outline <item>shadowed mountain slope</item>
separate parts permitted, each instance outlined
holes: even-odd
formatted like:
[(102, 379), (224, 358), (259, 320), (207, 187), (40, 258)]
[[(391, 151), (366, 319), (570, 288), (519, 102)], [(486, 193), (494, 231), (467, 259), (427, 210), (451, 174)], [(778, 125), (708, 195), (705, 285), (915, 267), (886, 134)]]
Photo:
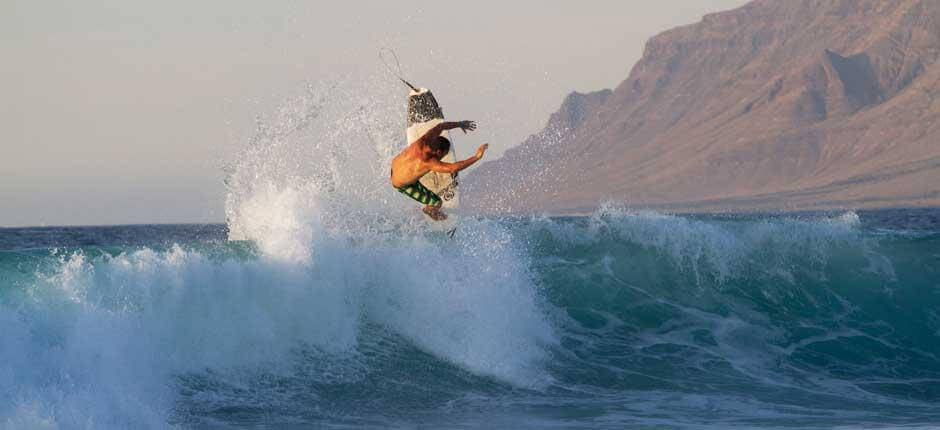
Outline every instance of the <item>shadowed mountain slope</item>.
[(940, 0), (757, 0), (737, 9), (705, 16), (699, 23), (670, 30), (649, 39), (643, 56), (618, 88), (587, 94), (571, 93), (544, 129), (498, 159), (481, 165), (464, 180), (466, 200), (479, 210), (509, 212), (548, 211), (559, 213), (586, 211), (607, 200), (631, 205), (676, 210), (781, 210), (940, 205), (940, 103), (935, 100), (940, 93)]

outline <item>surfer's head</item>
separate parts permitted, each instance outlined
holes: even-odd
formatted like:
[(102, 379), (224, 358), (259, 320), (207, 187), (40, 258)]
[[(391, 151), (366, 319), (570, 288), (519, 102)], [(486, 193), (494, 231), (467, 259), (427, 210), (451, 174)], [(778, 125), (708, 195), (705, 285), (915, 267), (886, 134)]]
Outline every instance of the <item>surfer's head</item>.
[(448, 153), (450, 149), (450, 141), (446, 138), (442, 136), (438, 136), (430, 145), (431, 153), (435, 158), (440, 159), (444, 157)]

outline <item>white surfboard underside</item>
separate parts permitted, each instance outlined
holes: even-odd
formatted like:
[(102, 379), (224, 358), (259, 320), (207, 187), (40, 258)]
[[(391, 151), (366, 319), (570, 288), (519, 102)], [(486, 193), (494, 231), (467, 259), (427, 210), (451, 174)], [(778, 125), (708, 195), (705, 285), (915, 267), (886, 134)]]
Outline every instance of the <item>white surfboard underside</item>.
[[(457, 217), (456, 210), (459, 205), (459, 191), (453, 175), (444, 173), (430, 172), (421, 178), (420, 182), (430, 190), (442, 197), (444, 212), (449, 216), (447, 221), (433, 223), (438, 227), (449, 229), (455, 226)], [(442, 112), (439, 118), (432, 118), (422, 122), (417, 122), (405, 128), (408, 145), (412, 143), (429, 131), (430, 129), (444, 121)], [(442, 158), (443, 162), (452, 163), (456, 161), (456, 155), (454, 149), (456, 145), (452, 137), (448, 131), (444, 131), (440, 134), (451, 141), (450, 151)], [(418, 91), (410, 91), (409, 98), (422, 96), (430, 91), (421, 87)]]

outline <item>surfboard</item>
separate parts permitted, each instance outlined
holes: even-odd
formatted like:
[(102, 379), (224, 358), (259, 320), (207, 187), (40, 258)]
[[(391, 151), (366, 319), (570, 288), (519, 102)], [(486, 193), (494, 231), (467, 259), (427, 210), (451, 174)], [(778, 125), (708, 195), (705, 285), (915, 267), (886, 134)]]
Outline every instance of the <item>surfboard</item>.
[[(438, 124), (444, 121), (443, 111), (430, 90), (423, 88), (410, 90), (407, 101), (406, 135), (408, 144), (412, 143)], [(443, 201), (442, 208), (449, 218), (445, 221), (436, 223), (439, 227), (449, 230), (455, 227), (459, 202), (458, 177), (457, 173), (451, 174), (434, 172), (430, 172), (419, 180), (423, 185), (441, 197)], [(448, 163), (456, 162), (455, 148), (456, 144), (448, 131), (444, 131), (440, 134), (451, 141), (451, 146), (449, 152), (441, 160)]]

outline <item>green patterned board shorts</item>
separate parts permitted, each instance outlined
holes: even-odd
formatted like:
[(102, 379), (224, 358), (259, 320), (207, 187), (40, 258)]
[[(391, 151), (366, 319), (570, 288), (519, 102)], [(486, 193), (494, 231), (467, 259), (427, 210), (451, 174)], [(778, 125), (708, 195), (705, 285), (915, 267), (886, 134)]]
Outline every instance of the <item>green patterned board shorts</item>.
[(442, 203), (442, 199), (436, 194), (425, 187), (419, 181), (396, 189), (400, 192), (423, 204), (435, 206), (440, 206)]

